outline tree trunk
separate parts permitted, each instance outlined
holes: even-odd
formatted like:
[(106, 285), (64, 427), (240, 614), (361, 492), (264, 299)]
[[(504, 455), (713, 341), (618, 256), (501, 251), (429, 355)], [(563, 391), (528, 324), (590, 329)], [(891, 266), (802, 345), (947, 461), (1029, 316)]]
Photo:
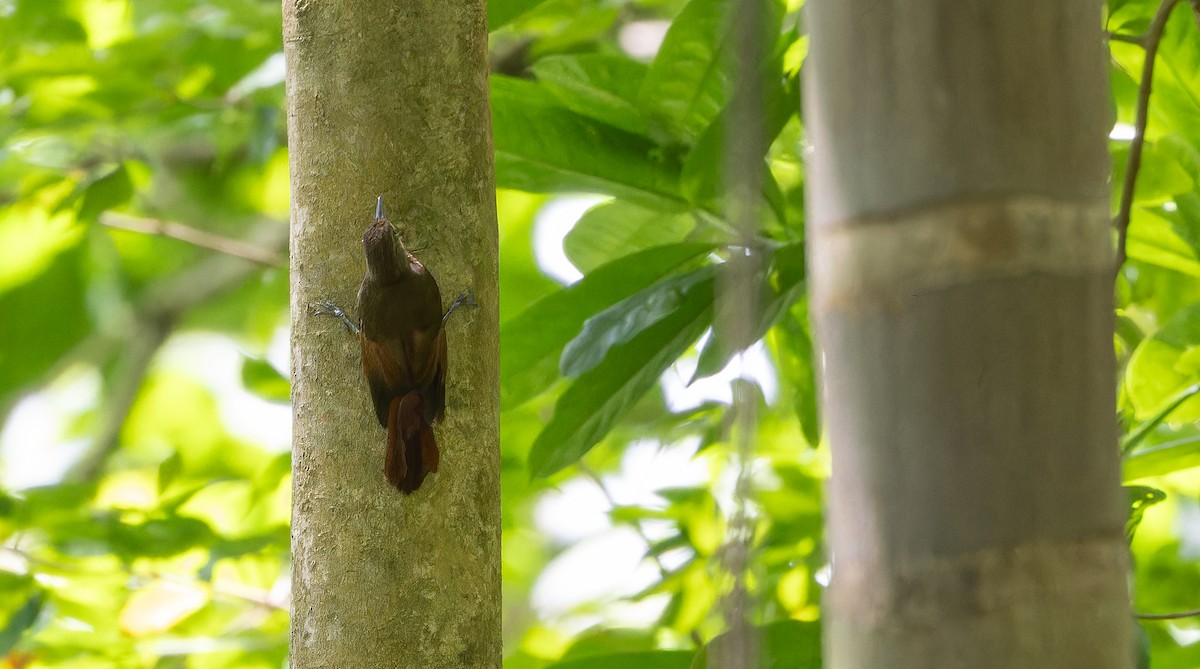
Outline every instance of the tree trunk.
[[(292, 289), (294, 452), (292, 667), (499, 667), (501, 663), (498, 401), (497, 239), (487, 89), (485, 8), (482, 1), (284, 0), (284, 21), (292, 191)], [(446, 415), (435, 431), (441, 448), (440, 469), (407, 497), (388, 485), (383, 473), (385, 433), (376, 420), (360, 370), (358, 342), (335, 319), (313, 317), (309, 305), (323, 299), (352, 308), (365, 267), (360, 239), (372, 219), (376, 195), (381, 195), (402, 237), (437, 278), (445, 301), (471, 287), (481, 308), (457, 312), (448, 325), (449, 357)]]
[(1109, 225), (1107, 134), (1111, 124), (1099, 4), (1090, 0), (916, 0), (904, 3), (842, 0), (807, 3), (812, 41), (806, 68), (806, 127), (814, 150), (809, 161), (809, 246), (813, 312), (824, 360), (824, 417), (834, 460), (827, 521), (834, 576), (826, 601), (826, 657), (830, 667), (1044, 667), (1093, 669), (1130, 666), (1132, 637), (1115, 419), (1112, 332), (1112, 252)]

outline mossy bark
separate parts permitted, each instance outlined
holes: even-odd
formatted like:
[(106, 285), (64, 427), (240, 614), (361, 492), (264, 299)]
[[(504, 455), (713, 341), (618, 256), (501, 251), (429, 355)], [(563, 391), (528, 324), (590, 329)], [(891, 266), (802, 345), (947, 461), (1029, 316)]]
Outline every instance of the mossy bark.
[[(483, 1), (284, 0), (284, 21), (292, 191), (292, 286), (294, 457), (292, 666), (301, 669), (320, 667), (500, 667), (500, 510), (499, 503), (497, 234), (487, 89), (487, 36)], [(383, 472), (385, 435), (375, 419), (360, 369), (358, 344), (335, 319), (312, 316), (310, 304), (326, 299), (352, 309), (365, 266), (359, 239), (372, 218), (377, 195), (384, 198), (390, 218), (437, 279), (446, 302), (465, 289), (474, 290), (479, 308), (457, 312), (448, 325), (449, 359), (446, 418), (437, 428), (441, 466), (414, 495), (405, 496), (387, 484)]]

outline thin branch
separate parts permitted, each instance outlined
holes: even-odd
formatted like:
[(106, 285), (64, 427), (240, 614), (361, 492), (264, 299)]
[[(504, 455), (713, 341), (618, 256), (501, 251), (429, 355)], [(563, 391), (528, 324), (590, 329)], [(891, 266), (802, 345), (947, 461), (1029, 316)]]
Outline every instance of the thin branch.
[[(81, 458), (67, 473), (64, 480), (74, 482), (93, 481), (102, 471), (107, 460), (120, 445), (120, 432), (131, 409), (155, 354), (170, 335), (181, 318), (190, 310), (216, 296), (236, 287), (261, 268), (239, 256), (217, 255), (205, 259), (192, 267), (162, 281), (148, 291), (135, 309), (135, 317), (130, 329), (132, 342), (121, 344), (115, 379), (106, 395), (96, 436)], [(252, 244), (264, 249), (283, 249), (286, 243), (288, 228), (278, 221), (267, 220), (254, 231)]]
[(284, 261), (279, 253), (242, 240), (234, 239), (201, 230), (176, 222), (153, 218), (136, 217), (112, 212), (105, 212), (99, 218), (100, 223), (108, 227), (146, 234), (157, 235), (185, 242), (195, 246), (219, 252), (266, 266), (281, 266)]
[(74, 482), (87, 482), (96, 478), (109, 457), (119, 444), (119, 435), (137, 396), (151, 361), (168, 336), (175, 323), (166, 320), (144, 322), (137, 326), (133, 339), (122, 348), (114, 382), (104, 395), (104, 405), (99, 427), (89, 448), (65, 475), (64, 480)]
[(1126, 242), (1137, 175), (1140, 168), (1148, 119), (1148, 109), (1157, 50), (1167, 21), (1172, 10), (1179, 0), (1164, 0), (1157, 11), (1144, 37), (1143, 44), (1145, 51), (1142, 73), (1137, 99), (1135, 122), (1135, 133), (1130, 146), (1130, 152), (1123, 184), (1118, 214), (1114, 222), (1117, 233), (1117, 253), (1116, 272), (1119, 272), (1127, 257)]
[(1135, 612), (1134, 617), (1143, 620), (1173, 620), (1194, 617), (1200, 617), (1200, 609), (1186, 611), (1169, 613), (1155, 614)]
[(186, 586), (194, 586), (208, 589), (214, 597), (247, 604), (260, 608), (272, 611), (285, 611), (289, 609), (286, 603), (275, 601), (270, 591), (236, 582), (229, 582), (220, 584), (204, 581), (188, 576), (151, 570), (144, 573), (138, 573), (132, 574), (138, 579), (147, 582), (154, 580), (162, 580)]

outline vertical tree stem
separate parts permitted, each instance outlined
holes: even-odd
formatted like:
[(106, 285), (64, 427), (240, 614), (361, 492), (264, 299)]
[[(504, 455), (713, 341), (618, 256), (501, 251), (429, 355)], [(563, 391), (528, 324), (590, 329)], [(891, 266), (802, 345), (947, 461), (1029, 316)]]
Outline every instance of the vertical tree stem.
[(1098, 5), (1090, 0), (917, 0), (905, 3), (843, 0), (807, 3), (812, 45), (806, 62), (805, 119), (812, 150), (806, 171), (811, 306), (823, 359), (823, 417), (833, 456), (827, 524), (834, 577), (824, 603), (825, 662), (835, 669), (958, 667), (993, 669), (1030, 666), (1087, 669), (1129, 667), (1132, 656), (1124, 520), (1113, 393), (1111, 224), (1108, 214), (1108, 71)]
[[(499, 667), (501, 662), (498, 407), (497, 240), (488, 108), (485, 11), (483, 1), (284, 0), (284, 22), (292, 192), (292, 289), (294, 456), (292, 666), (301, 669), (321, 667)], [(351, 306), (365, 268), (359, 238), (372, 219), (377, 195), (382, 195), (404, 239), (425, 247), (421, 257), (448, 297), (473, 288), (480, 308), (459, 313), (448, 324), (449, 361), (446, 419), (436, 428), (442, 456), (439, 470), (412, 496), (400, 495), (383, 477), (385, 435), (372, 413), (359, 365), (358, 344), (335, 319), (313, 318), (308, 305), (323, 299)]]

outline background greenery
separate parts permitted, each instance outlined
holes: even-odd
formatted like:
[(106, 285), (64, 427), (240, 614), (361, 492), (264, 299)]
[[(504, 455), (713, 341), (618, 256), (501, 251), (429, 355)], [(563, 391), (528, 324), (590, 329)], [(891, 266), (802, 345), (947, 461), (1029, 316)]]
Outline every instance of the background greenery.
[[(275, 0), (0, 0), (0, 481), (0, 655), (9, 667), (281, 667), (286, 663), (289, 505), (286, 230), (288, 203), (279, 5)], [(494, 70), (492, 92), (501, 240), (504, 565), (506, 667), (685, 667), (725, 629), (719, 599), (730, 581), (720, 565), (734, 479), (728, 441), (731, 347), (706, 332), (722, 306), (713, 298), (729, 234), (720, 175), (730, 82), (722, 67), (731, 47), (722, 0), (495, 0), (488, 5)], [(1139, 611), (1164, 612), (1200, 608), (1200, 398), (1200, 145), (1200, 32), (1190, 4), (1179, 3), (1162, 33), (1128, 241), (1129, 262), (1116, 281), (1118, 380)], [(807, 44), (799, 3), (772, 1), (766, 113), (770, 135), (759, 237), (763, 345), (746, 356), (761, 403), (753, 482), (752, 610), (771, 666), (818, 666), (822, 552), (821, 487), (828, 463), (820, 438), (804, 292), (802, 130), (797, 83)], [(1157, 2), (1110, 0), (1104, 17), (1112, 51), (1114, 185), (1124, 179), (1145, 50), (1138, 42), (1159, 6)], [(599, 195), (561, 245), (583, 278), (567, 287), (549, 277), (535, 257), (534, 233), (579, 192)], [(1141, 623), (1156, 668), (1200, 666), (1200, 624), (1188, 618)], [(636, 36), (666, 32), (656, 53), (640, 53)]]

